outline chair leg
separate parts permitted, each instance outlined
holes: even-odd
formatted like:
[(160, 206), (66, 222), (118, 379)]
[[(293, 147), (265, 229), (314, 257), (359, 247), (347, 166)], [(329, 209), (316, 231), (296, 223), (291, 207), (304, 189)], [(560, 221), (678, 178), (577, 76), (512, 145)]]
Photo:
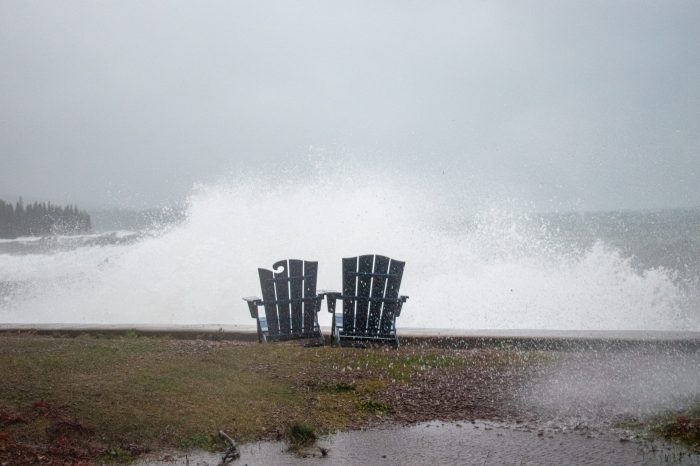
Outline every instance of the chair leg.
[(331, 318), (332, 322), (330, 339), (331, 341), (331, 346), (334, 346), (334, 344), (336, 336), (336, 321), (335, 312), (331, 313)]

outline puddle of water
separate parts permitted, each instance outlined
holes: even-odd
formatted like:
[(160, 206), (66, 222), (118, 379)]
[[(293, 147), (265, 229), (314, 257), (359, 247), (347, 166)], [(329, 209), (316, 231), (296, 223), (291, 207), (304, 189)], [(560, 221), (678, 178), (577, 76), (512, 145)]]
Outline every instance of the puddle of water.
[[(700, 464), (700, 455), (690, 455), (680, 448), (664, 442), (639, 439), (623, 440), (611, 431), (571, 430), (567, 429), (480, 422), (452, 423), (431, 422), (405, 427), (396, 427), (339, 433), (322, 438), (303, 458), (287, 452), (285, 444), (278, 442), (259, 442), (240, 446), (241, 458), (230, 464), (348, 465), (367, 464), (405, 465), (426, 464), (533, 465), (596, 464), (683, 465)], [(165, 458), (146, 458), (134, 464), (143, 465), (218, 465), (223, 455), (198, 452), (189, 452)], [(327, 457), (322, 455), (319, 447), (327, 449)]]

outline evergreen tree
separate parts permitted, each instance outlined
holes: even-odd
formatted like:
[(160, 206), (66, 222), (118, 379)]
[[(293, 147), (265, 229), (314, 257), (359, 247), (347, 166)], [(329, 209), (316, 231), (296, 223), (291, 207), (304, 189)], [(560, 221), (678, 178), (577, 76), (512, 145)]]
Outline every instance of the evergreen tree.
[(21, 196), (15, 206), (11, 203), (0, 200), (0, 238), (15, 238), (21, 236), (43, 236), (57, 234), (78, 234), (91, 232), (91, 222), (89, 214), (85, 211), (81, 211), (76, 205), (60, 206), (53, 205), (49, 202), (36, 202), (25, 205)]

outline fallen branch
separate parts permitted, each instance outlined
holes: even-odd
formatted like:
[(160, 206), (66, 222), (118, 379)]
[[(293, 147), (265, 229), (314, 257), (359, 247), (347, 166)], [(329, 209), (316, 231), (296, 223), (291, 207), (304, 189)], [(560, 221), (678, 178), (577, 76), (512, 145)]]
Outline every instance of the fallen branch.
[(236, 443), (233, 439), (222, 430), (219, 430), (219, 436), (230, 446), (224, 455), (221, 464), (223, 465), (232, 462), (240, 457), (240, 453)]

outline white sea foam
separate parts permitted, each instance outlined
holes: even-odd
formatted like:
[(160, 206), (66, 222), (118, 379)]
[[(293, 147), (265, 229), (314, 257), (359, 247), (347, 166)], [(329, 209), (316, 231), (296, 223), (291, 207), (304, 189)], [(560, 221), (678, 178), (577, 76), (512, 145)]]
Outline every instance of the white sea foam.
[(43, 237), (24, 236), (26, 237), (20, 237), (9, 239), (4, 238), (0, 238), (0, 243), (28, 243), (40, 241)]
[[(197, 188), (190, 199), (186, 218), (182, 223), (129, 244), (80, 247), (48, 254), (0, 255), (0, 282), (20, 282), (24, 285), (0, 300), (0, 322), (86, 323), (199, 323), (252, 324), (242, 297), (259, 293), (256, 270), (286, 257), (320, 261), (318, 288), (337, 289), (341, 284), (340, 258), (368, 253), (379, 253), (407, 261), (401, 292), (411, 296), (400, 319), (400, 326), (448, 328), (664, 330), (700, 330), (697, 309), (689, 305), (688, 289), (682, 287), (671, 270), (660, 268), (639, 270), (620, 251), (600, 241), (580, 250), (559, 239), (546, 226), (501, 207), (480, 209), (466, 221), (453, 217), (461, 209), (431, 190), (364, 176), (358, 177), (341, 173), (304, 184), (237, 180)], [(320, 323), (330, 323), (324, 306)]]

